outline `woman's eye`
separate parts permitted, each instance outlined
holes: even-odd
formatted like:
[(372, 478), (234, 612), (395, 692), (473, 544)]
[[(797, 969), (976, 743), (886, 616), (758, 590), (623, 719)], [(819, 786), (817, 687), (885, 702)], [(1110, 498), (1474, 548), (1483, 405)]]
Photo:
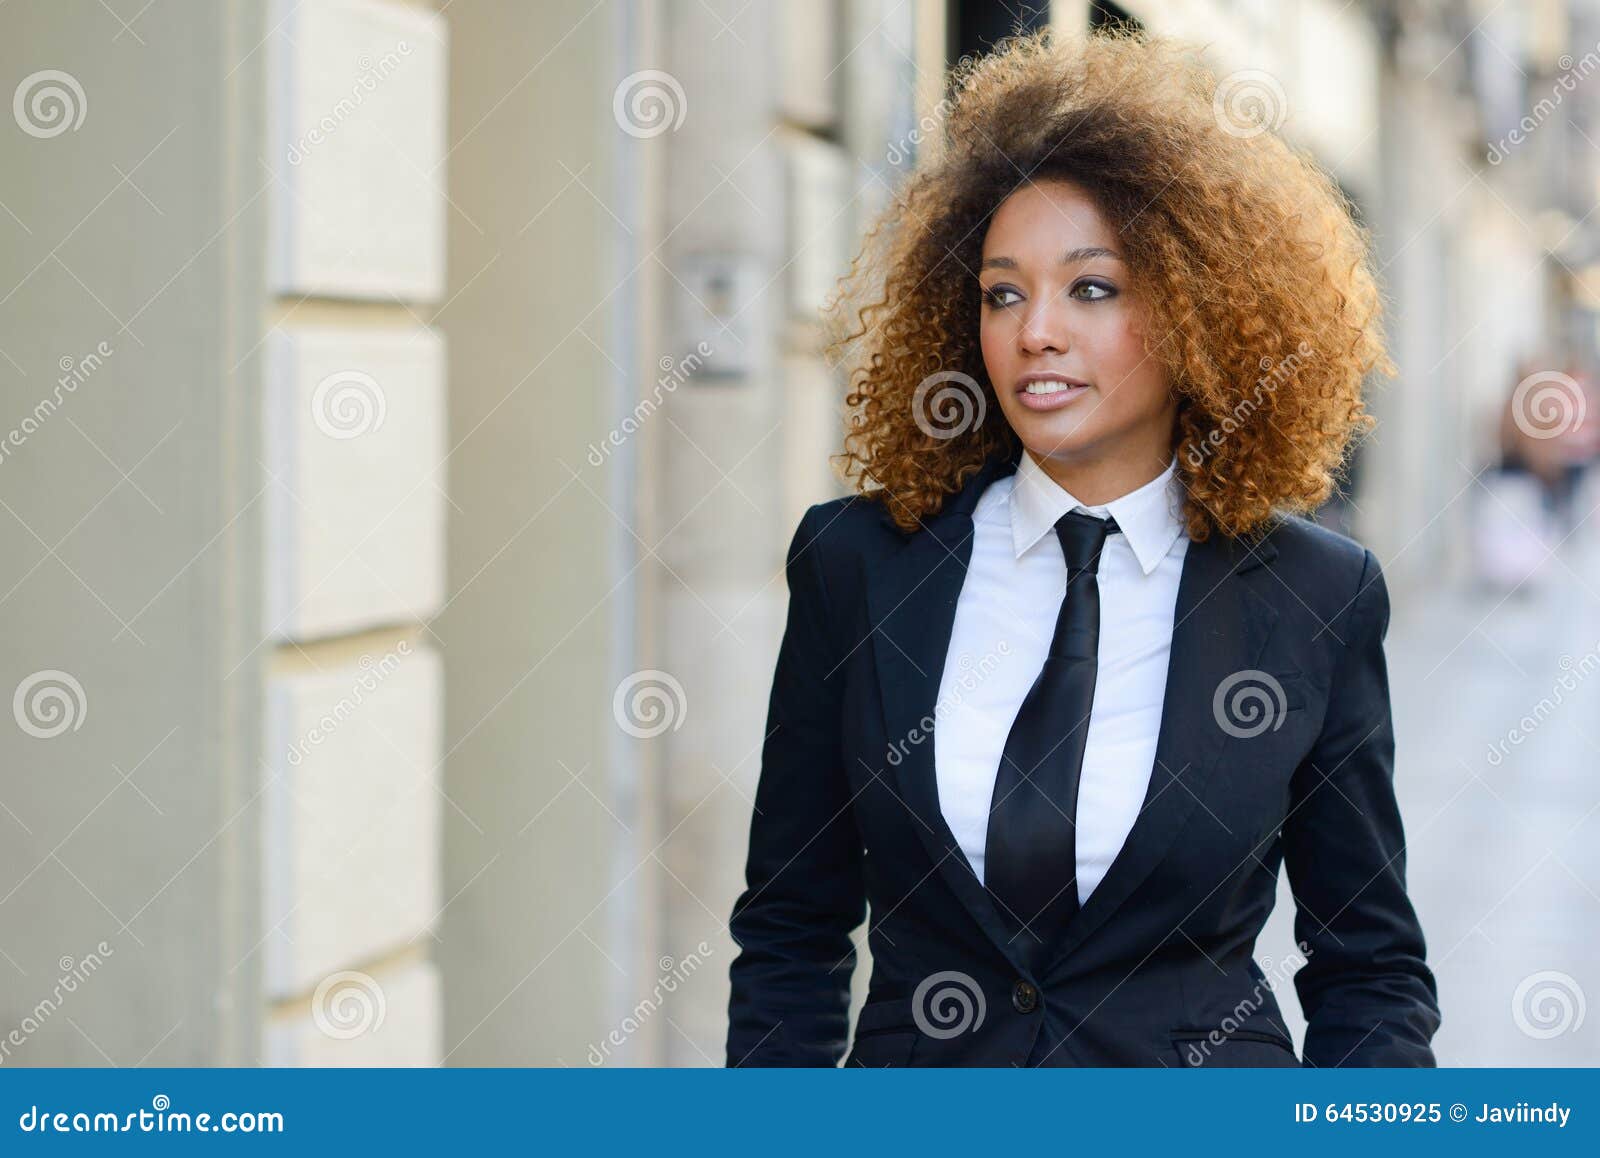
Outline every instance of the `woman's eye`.
[(1081, 300), (1090, 301), (1102, 300), (1115, 295), (1115, 289), (1106, 283), (1085, 281), (1077, 283), (1070, 292), (1071, 296), (1077, 297)]
[(1007, 297), (1019, 300), (1021, 295), (1011, 288), (1006, 286), (999, 286), (984, 290), (983, 297), (986, 304), (995, 307), (1003, 307), (1014, 303)]

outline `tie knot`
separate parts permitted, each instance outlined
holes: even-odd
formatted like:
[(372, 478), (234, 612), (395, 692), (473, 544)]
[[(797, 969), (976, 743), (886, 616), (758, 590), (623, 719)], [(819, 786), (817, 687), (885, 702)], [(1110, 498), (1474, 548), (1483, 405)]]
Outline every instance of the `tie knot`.
[(1064, 515), (1056, 522), (1055, 527), (1070, 573), (1075, 573), (1085, 570), (1097, 572), (1101, 550), (1107, 536), (1120, 530), (1113, 518), (1102, 519), (1081, 511), (1075, 510)]

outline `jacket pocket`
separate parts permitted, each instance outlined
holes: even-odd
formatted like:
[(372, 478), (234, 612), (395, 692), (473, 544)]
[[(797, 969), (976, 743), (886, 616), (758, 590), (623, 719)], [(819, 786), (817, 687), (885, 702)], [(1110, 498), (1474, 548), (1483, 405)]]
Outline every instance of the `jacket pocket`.
[(844, 1063), (846, 1067), (864, 1066), (878, 1068), (908, 1065), (920, 1032), (913, 1018), (912, 1003), (909, 997), (869, 1002), (863, 1006), (857, 1017), (852, 1048)]
[(1241, 1029), (1225, 1035), (1219, 1031), (1175, 1030), (1169, 1034), (1181, 1068), (1298, 1068), (1300, 1064), (1290, 1039), (1275, 1032)]
[(1242, 674), (1251, 677), (1239, 685), (1238, 691), (1248, 691), (1259, 695), (1262, 708), (1273, 713), (1287, 713), (1306, 707), (1308, 696), (1306, 678), (1299, 669), (1279, 672), (1260, 670)]
[(1284, 692), (1284, 701), (1283, 708), (1286, 712), (1300, 709), (1306, 707), (1307, 695), (1304, 677), (1299, 670), (1272, 674), (1272, 678), (1276, 680)]
[(857, 1037), (882, 1032), (898, 1030), (912, 1033), (918, 1028), (914, 1019), (911, 998), (898, 998), (867, 1002), (858, 1013), (855, 1028)]
[(844, 1064), (848, 1068), (862, 1067), (869, 1068), (892, 1068), (905, 1067), (911, 1064), (911, 1058), (919, 1036), (918, 1031), (876, 1031), (857, 1038)]

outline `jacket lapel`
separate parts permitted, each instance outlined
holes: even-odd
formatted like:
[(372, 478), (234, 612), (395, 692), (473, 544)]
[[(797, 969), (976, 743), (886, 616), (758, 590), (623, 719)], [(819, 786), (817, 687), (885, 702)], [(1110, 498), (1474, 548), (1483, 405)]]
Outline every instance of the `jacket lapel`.
[[(1195, 806), (1228, 737), (1213, 716), (1212, 695), (1226, 677), (1258, 666), (1278, 614), (1254, 586), (1261, 577), (1245, 574), (1276, 554), (1269, 539), (1253, 546), (1215, 532), (1206, 542), (1190, 542), (1180, 579), (1162, 717), (1152, 774), (1140, 814), (1103, 880), (1069, 923), (1054, 959), (1062, 960), (1129, 897), (1163, 857)], [(942, 878), (1019, 973), (1027, 970), (993, 901), (973, 872), (940, 810), (930, 730), (959, 597), (972, 555), (973, 509), (986, 486), (1016, 469), (1015, 457), (992, 461), (868, 578), (867, 603), (875, 667), (883, 703), (895, 785), (915, 830)]]
[(884, 710), (888, 741), (899, 762), (885, 753), (901, 800), (911, 814), (909, 820), (941, 876), (998, 948), (1021, 971), (1020, 960), (995, 906), (962, 852), (940, 809), (930, 730), (959, 597), (971, 558), (974, 526), (971, 513), (981, 492), (992, 482), (1014, 471), (1016, 462), (993, 459), (894, 555), (877, 568), (868, 582), (867, 603), (872, 634), (871, 642)]

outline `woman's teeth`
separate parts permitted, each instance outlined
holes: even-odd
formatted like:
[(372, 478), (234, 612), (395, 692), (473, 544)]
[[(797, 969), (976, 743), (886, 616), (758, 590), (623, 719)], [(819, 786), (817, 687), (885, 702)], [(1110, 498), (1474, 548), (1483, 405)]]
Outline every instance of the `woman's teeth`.
[(1052, 394), (1066, 391), (1071, 389), (1080, 388), (1076, 385), (1057, 381), (1042, 380), (1027, 383), (1024, 388), (1025, 392), (1029, 394), (1040, 395)]

